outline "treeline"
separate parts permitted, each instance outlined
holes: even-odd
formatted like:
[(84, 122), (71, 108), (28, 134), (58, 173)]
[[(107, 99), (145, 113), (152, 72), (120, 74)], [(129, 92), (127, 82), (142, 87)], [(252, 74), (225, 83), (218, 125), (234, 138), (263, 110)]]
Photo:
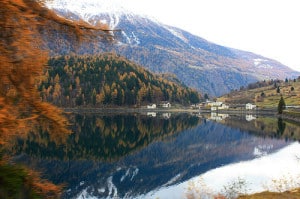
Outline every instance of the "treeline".
[(43, 100), (54, 103), (55, 105), (67, 107), (86, 106), (92, 106), (115, 105), (119, 106), (126, 105), (144, 105), (150, 103), (158, 103), (162, 101), (168, 101), (183, 104), (198, 103), (200, 95), (197, 92), (177, 82), (173, 81), (174, 77), (169, 79), (162, 75), (155, 75), (120, 56), (110, 53), (94, 56), (63, 56), (51, 58), (48, 62), (49, 67), (41, 81), (39, 88)]

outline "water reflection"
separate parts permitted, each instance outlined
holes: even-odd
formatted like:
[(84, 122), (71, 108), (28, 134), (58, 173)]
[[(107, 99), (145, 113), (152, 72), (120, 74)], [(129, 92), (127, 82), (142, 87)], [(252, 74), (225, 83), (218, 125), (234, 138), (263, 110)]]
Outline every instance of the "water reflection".
[(182, 183), (172, 186), (162, 188), (141, 196), (138, 198), (171, 198), (175, 199), (192, 198), (214, 198), (218, 193), (221, 194), (227, 198), (235, 198), (240, 195), (262, 192), (266, 190), (277, 192), (282, 192), (300, 187), (300, 169), (299, 171), (300, 161), (297, 157), (300, 155), (300, 143), (294, 143), (272, 154), (266, 155), (262, 157), (248, 161), (231, 164), (214, 169), (211, 170)]
[(240, 130), (249, 132), (252, 134), (264, 137), (274, 137), (289, 140), (300, 140), (300, 132), (299, 123), (292, 121), (286, 121), (279, 117), (280, 118), (274, 117), (261, 116), (245, 115), (231, 115), (230, 117), (225, 119), (226, 120), (219, 121), (217, 121), (221, 123), (231, 127), (240, 129)]
[(40, 131), (38, 137), (34, 134), (29, 134), (27, 139), (19, 139), (13, 149), (13, 151), (17, 154), (24, 152), (29, 155), (42, 158), (67, 159), (108, 160), (112, 160), (117, 159), (138, 149), (145, 147), (154, 141), (162, 140), (181, 131), (197, 125), (200, 121), (198, 117), (186, 115), (174, 115), (174, 117), (165, 120), (164, 114), (157, 118), (150, 118), (145, 116), (125, 115), (111, 115), (107, 116), (87, 115), (71, 115), (70, 118), (71, 123), (73, 123), (72, 128), (73, 134), (69, 136), (66, 142), (61, 145), (57, 145), (57, 143), (49, 139), (49, 134), (44, 131)]
[[(40, 136), (30, 136), (17, 140), (17, 145), (10, 150), (15, 154), (15, 161), (26, 164), (33, 168), (43, 171), (46, 177), (56, 183), (67, 183), (67, 188), (63, 198), (85, 198), (94, 197), (98, 198), (115, 197), (138, 197), (156, 190), (178, 184), (225, 165), (268, 155), (290, 144), (293, 136), (297, 135), (300, 129), (282, 120), (266, 118), (262, 119), (258, 118), (249, 122), (244, 118), (229, 116), (216, 122), (188, 114), (178, 115), (165, 115), (157, 113), (156, 117), (149, 117), (145, 115), (110, 115), (106, 116), (94, 115), (71, 115), (73, 133), (68, 137), (66, 143), (58, 145), (49, 140), (47, 132), (40, 132)], [(293, 131), (293, 135), (288, 131)]]

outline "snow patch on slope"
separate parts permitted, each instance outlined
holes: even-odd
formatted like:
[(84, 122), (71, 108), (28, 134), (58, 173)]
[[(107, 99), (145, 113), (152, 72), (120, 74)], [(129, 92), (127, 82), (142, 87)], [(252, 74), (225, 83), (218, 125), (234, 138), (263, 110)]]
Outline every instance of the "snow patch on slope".
[(128, 12), (130, 11), (124, 7), (122, 2), (125, 2), (121, 0), (91, 0), (87, 1), (83, 0), (76, 0), (76, 4), (74, 1), (68, 0), (54, 0), (52, 1), (47, 1), (46, 6), (52, 9), (60, 9), (69, 10), (77, 13), (84, 17), (88, 17), (90, 16), (97, 15), (100, 13), (111, 13), (118, 14)]
[(254, 62), (255, 67), (258, 68), (272, 69), (274, 67), (272, 66), (269, 64), (268, 65), (268, 60), (258, 58), (253, 60)]
[(136, 46), (140, 44), (141, 43), (139, 38), (134, 34), (134, 32), (129, 33), (129, 36), (126, 32), (122, 31), (121, 33), (122, 35), (126, 41), (126, 43), (134, 46), (136, 45)]
[(188, 39), (183, 36), (182, 33), (177, 31), (170, 27), (166, 26), (164, 27), (175, 36), (177, 37), (186, 43), (188, 43)]

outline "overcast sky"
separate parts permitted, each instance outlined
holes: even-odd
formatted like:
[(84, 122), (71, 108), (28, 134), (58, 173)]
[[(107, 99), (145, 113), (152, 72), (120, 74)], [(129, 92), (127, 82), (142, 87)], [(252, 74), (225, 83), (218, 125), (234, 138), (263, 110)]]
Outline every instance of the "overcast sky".
[(300, 0), (150, 0), (125, 0), (127, 5), (135, 8), (139, 12), (145, 13), (154, 17), (163, 23), (181, 28), (215, 43), (226, 46), (253, 52), (276, 60), (300, 72)]
[[(124, 7), (135, 12), (145, 14), (153, 17), (165, 24), (170, 25), (186, 30), (207, 40), (225, 46), (256, 53), (276, 60), (300, 72), (300, 0), (75, 0), (70, 0), (72, 5), (76, 6), (76, 2), (96, 2), (101, 5), (106, 4), (108, 7), (115, 4), (120, 4)], [(53, 0), (56, 1), (69, 1), (67, 0)]]

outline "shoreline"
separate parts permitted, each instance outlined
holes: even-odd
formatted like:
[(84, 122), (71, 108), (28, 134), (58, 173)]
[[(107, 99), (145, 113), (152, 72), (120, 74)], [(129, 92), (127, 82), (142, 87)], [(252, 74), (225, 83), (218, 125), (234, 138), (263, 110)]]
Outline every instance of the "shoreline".
[(125, 107), (102, 107), (98, 108), (84, 107), (79, 108), (61, 108), (66, 114), (70, 114), (74, 113), (83, 114), (89, 113), (90, 114), (136, 114), (159, 113), (181, 113), (200, 114), (198, 115), (205, 114), (209, 114), (213, 113), (218, 114), (241, 115), (264, 115), (268, 116), (281, 118), (287, 120), (296, 122), (300, 122), (300, 114), (296, 116), (294, 115), (290, 115), (288, 111), (282, 114), (278, 114), (276, 109), (257, 109), (253, 110), (237, 109), (233, 109), (213, 111), (209, 109), (193, 109), (188, 107), (176, 108), (157, 108), (151, 109), (147, 108)]
[(209, 109), (195, 109), (187, 107), (177, 108), (155, 108), (151, 109), (147, 108), (125, 107), (100, 107), (95, 108), (87, 107), (80, 107), (78, 108), (61, 108), (64, 112), (79, 113), (145, 113), (149, 112), (168, 113), (185, 113), (183, 112), (190, 113), (200, 113), (198, 114), (205, 113), (236, 114), (253, 114), (274, 115), (278, 115), (276, 109), (258, 109), (254, 110), (236, 109), (232, 109), (222, 110), (212, 111)]
[(112, 113), (145, 113), (149, 112), (166, 113), (200, 113), (199, 110), (200, 109), (181, 108), (158, 108), (152, 109), (144, 108), (124, 107), (115, 107), (95, 108), (90, 108), (84, 107), (86, 108), (62, 108), (63, 111), (67, 113), (109, 113), (107, 114)]

